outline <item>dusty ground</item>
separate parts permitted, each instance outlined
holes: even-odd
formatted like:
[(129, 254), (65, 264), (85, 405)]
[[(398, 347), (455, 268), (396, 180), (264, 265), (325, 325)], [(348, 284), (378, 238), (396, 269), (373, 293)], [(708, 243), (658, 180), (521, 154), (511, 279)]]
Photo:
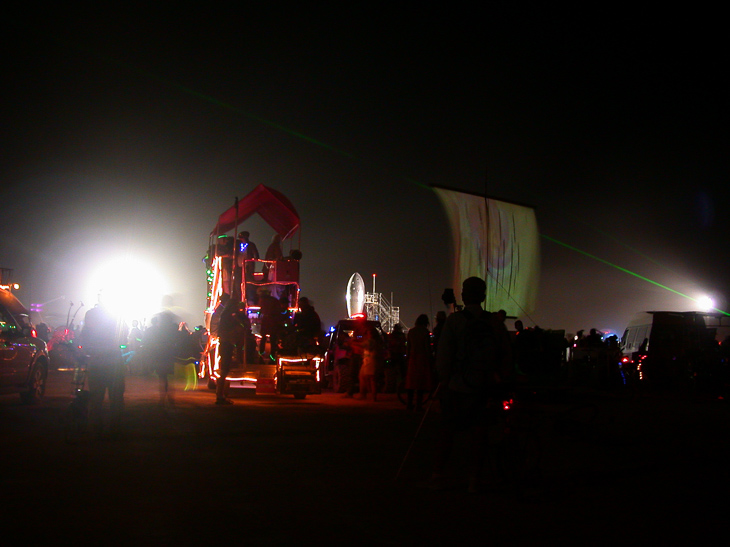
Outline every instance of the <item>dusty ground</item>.
[(425, 488), (439, 416), (434, 404), (415, 437), (424, 416), (408, 412), (391, 394), (376, 402), (345, 399), (329, 392), (302, 400), (277, 396), (235, 399), (233, 407), (214, 406), (214, 395), (202, 386), (190, 392), (179, 391), (175, 408), (160, 408), (154, 378), (128, 377), (123, 434), (119, 439), (84, 438), (72, 445), (64, 441), (62, 416), (71, 396), (70, 373), (53, 372), (47, 395), (40, 405), (22, 406), (17, 396), (0, 396), (0, 436), (2, 443), (3, 520), (19, 537), (17, 544), (188, 544), (221, 540), (252, 545), (297, 541), (325, 545), (433, 545), (449, 541), (467, 544), (587, 543), (600, 544), (679, 541), (715, 537), (726, 527), (730, 413), (725, 400), (651, 395), (632, 401), (588, 392), (537, 405), (531, 424), (539, 444), (541, 478), (529, 481), (520, 496), (513, 485), (490, 475), (484, 492), (467, 494), (462, 458), (464, 443), (457, 446), (452, 479), (442, 491)]

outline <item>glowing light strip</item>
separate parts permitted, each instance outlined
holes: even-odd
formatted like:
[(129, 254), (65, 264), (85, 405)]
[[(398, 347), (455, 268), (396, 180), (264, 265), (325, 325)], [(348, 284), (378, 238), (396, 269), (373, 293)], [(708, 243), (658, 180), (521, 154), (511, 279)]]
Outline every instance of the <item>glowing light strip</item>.
[(227, 379), (234, 382), (239, 381), (245, 381), (255, 383), (258, 381), (258, 378), (244, 376), (240, 377), (234, 377), (228, 376)]
[[(250, 285), (254, 285), (258, 287), (262, 286), (273, 285), (297, 285), (297, 281), (260, 281), (262, 282), (254, 281), (247, 281), (246, 283)], [(255, 273), (260, 273), (259, 271)]]
[(323, 361), (321, 357), (313, 357), (309, 359), (305, 357), (298, 358), (279, 357), (279, 366), (283, 363), (307, 363), (311, 361), (316, 364), (314, 365), (319, 368), (319, 364)]
[[(552, 242), (579, 253), (585, 256), (607, 265), (659, 287), (695, 302), (699, 302), (699, 300), (650, 279), (627, 269), (600, 258), (587, 252), (555, 239), (541, 233), (541, 237)], [(711, 308), (714, 310), (725, 315), (730, 316), (730, 313), (716, 308)]]
[(208, 312), (212, 314), (215, 310), (215, 305), (223, 291), (222, 288), (222, 277), (220, 264), (222, 259), (218, 255), (214, 260), (211, 266), (213, 270), (214, 274)]

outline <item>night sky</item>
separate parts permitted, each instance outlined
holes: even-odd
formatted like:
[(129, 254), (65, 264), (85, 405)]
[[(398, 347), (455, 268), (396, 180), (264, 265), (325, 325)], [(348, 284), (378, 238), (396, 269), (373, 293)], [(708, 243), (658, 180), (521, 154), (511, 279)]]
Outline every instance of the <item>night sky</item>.
[[(592, 327), (621, 333), (634, 311), (697, 309), (693, 299), (708, 293), (726, 311), (730, 286), (727, 262), (728, 214), (727, 45), (719, 14), (710, 12), (601, 11), (581, 12), (530, 7), (518, 13), (497, 3), (477, 11), (439, 6), (410, 12), (381, 10), (374, 4), (331, 11), (287, 8), (228, 11), (209, 3), (195, 8), (92, 11), (63, 7), (56, 13), (8, 14), (3, 34), (3, 57), (0, 267), (11, 268), (23, 303), (50, 302), (44, 310), (64, 318), (69, 305), (88, 298), (88, 274), (107, 259), (131, 254), (151, 263), (167, 280), (168, 292), (192, 324), (202, 323), (206, 285), (202, 259), (218, 215), (260, 183), (281, 191), (295, 205), (301, 217), (302, 287), (328, 327), (346, 314), (345, 291), (350, 274), (360, 272), (369, 291), (376, 272), (378, 289), (400, 306), (401, 319), (411, 327), (417, 315), (445, 309), (439, 297), (451, 278), (450, 227), (430, 185), (442, 185), (535, 206), (541, 235), (542, 270), (537, 309), (524, 323), (571, 332)], [(274, 232), (256, 219), (245, 226), (263, 253)]]

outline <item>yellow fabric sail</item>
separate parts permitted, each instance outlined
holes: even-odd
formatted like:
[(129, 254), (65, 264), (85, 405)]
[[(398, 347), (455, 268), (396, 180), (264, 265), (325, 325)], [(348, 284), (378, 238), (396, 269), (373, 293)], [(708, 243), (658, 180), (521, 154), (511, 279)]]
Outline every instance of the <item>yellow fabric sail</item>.
[(440, 187), (433, 187), (445, 209), (451, 226), (454, 253), (453, 288), (459, 301), (462, 281), (471, 275), (483, 278), (487, 284), (487, 298), (484, 308), (490, 311), (505, 310), (510, 317), (528, 315), (535, 310), (539, 280), (540, 260), (539, 233), (534, 207), (499, 200), (476, 194)]

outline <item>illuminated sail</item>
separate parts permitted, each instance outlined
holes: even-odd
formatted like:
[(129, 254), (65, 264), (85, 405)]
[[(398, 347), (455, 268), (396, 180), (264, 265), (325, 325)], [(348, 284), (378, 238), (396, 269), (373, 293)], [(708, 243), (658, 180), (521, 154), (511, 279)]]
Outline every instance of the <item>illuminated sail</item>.
[(520, 316), (532, 313), (535, 307), (539, 280), (540, 252), (538, 228), (534, 208), (441, 187), (433, 188), (444, 206), (451, 225), (453, 245), (455, 253), (453, 277), (453, 286), (458, 299), (462, 281), (471, 275), (483, 278), (487, 284), (487, 298), (484, 308), (490, 311), (505, 310), (509, 316)]

